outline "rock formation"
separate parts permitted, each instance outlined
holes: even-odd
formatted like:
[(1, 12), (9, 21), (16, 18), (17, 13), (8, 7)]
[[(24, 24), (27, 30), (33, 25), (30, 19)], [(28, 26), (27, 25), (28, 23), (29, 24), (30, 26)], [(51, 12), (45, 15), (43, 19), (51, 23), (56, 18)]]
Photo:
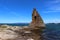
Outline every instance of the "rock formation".
[(44, 22), (43, 21), (41, 17), (36, 10), (37, 9), (34, 9), (32, 15), (32, 22), (30, 23), (30, 27), (33, 28), (45, 28)]
[(29, 26), (20, 27), (16, 26), (14, 27), (6, 25), (4, 25), (0, 26), (0, 40), (42, 40), (42, 35), (41, 37), (42, 31), (45, 27), (44, 23), (41, 17), (36, 10), (37, 9), (34, 9), (32, 15), (32, 21)]
[(41, 17), (36, 10), (37, 9), (34, 9), (32, 15), (32, 21), (29, 26), (31, 31), (34, 36), (33, 37), (34, 40), (42, 40), (41, 37), (42, 39), (41, 33), (42, 35), (42, 31), (45, 27), (45, 25)]

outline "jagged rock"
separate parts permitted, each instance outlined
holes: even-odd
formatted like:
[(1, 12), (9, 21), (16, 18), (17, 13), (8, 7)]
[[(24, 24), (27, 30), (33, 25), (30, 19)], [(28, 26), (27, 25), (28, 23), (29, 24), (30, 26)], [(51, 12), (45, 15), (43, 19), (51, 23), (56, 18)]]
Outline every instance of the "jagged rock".
[(45, 25), (41, 17), (36, 10), (37, 9), (34, 9), (32, 15), (32, 21), (29, 26), (32, 30), (31, 31), (34, 36), (33, 37), (34, 40), (42, 40), (41, 37), (42, 39), (41, 33), (42, 35), (42, 29), (46, 28), (45, 27)]
[(41, 29), (45, 28), (45, 25), (41, 17), (38, 13), (34, 7), (34, 9), (32, 15), (32, 21), (29, 26), (32, 28), (43, 28)]

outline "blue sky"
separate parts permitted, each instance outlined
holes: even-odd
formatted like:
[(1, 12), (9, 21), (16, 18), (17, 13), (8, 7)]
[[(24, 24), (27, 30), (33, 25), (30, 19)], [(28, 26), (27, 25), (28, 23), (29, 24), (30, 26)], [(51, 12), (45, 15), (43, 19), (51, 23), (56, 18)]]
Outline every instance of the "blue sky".
[(60, 23), (60, 0), (0, 0), (0, 23), (27, 23), (31, 22), (32, 17), (30, 16), (32, 16), (32, 12), (33, 8), (36, 8), (39, 13), (44, 21), (44, 23)]

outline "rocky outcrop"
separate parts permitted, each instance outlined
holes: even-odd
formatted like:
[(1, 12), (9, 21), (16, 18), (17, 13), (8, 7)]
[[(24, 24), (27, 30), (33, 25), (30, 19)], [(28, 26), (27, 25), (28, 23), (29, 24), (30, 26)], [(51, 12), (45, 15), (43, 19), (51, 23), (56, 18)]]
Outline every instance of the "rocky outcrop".
[(42, 39), (41, 33), (42, 35), (42, 31), (45, 27), (44, 23), (42, 19), (36, 10), (37, 9), (34, 9), (32, 15), (32, 21), (29, 26), (20, 27), (16, 26), (14, 27), (6, 25), (4, 25), (0, 26), (0, 40), (42, 40), (41, 37)]
[(36, 10), (37, 9), (34, 9), (32, 15), (32, 21), (29, 26), (31, 29), (30, 29), (32, 33), (33, 36), (34, 34), (33, 39), (36, 40), (42, 40), (42, 35), (41, 37), (42, 31), (45, 27), (45, 25), (41, 17)]
[(45, 25), (41, 17), (36, 10), (37, 9), (34, 9), (32, 15), (32, 22), (30, 23), (30, 27), (33, 28), (43, 28), (41, 29), (45, 28)]

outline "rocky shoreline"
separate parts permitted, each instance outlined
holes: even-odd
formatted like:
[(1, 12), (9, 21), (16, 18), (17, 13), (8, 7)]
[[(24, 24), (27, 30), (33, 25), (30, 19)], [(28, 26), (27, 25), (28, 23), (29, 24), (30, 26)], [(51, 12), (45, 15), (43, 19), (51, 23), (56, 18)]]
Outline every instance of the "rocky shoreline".
[(40, 15), (39, 15), (37, 10), (35, 9), (34, 8), (32, 15), (32, 22), (28, 25), (30, 26), (22, 26), (24, 27), (16, 26), (12, 27), (14, 26), (2, 25), (0, 25), (0, 40), (42, 40), (42, 36), (41, 35), (44, 28), (45, 30), (45, 25)]

